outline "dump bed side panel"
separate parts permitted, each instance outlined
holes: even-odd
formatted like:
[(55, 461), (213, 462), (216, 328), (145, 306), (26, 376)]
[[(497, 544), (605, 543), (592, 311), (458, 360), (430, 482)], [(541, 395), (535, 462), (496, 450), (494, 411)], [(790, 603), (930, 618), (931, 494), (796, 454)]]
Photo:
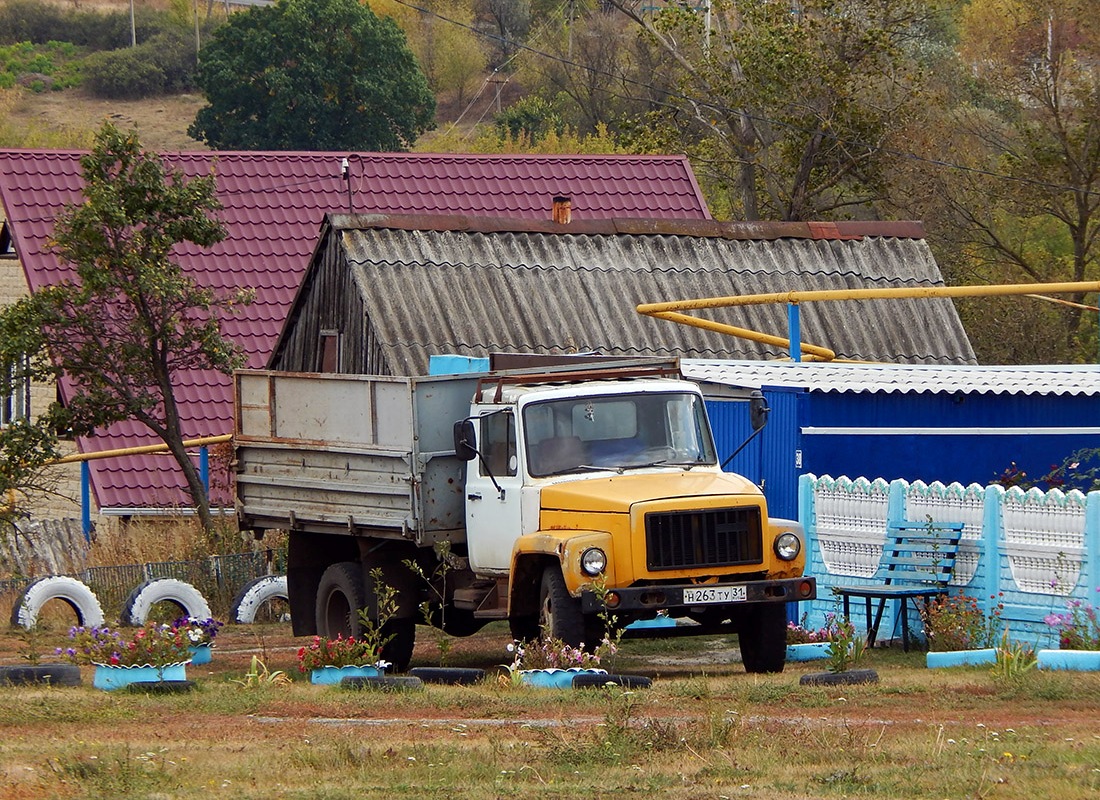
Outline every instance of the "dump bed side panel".
[(238, 512), (244, 525), (255, 528), (289, 528), (316, 532), (380, 533), (411, 538), (426, 544), (441, 538), (463, 538), (463, 464), (454, 455), (450, 427), (466, 414), (476, 381), (466, 377), (460, 379), (285, 373), (268, 371), (240, 371), (235, 374), (237, 491)]

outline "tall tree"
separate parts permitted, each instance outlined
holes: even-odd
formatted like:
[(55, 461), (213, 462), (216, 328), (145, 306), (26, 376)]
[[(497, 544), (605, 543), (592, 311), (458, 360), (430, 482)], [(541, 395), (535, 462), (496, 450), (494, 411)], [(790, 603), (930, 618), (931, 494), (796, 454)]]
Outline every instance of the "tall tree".
[(401, 30), (392, 19), (377, 17), (367, 5), (353, 0), (279, 0), (274, 6), (254, 7), (231, 16), (201, 51), (198, 82), (210, 104), (200, 110), (188, 133), (216, 149), (367, 150), (394, 151), (407, 149), (421, 133), (433, 127), (435, 100)]
[(922, 73), (913, 43), (919, 30), (935, 16), (936, 0), (802, 0), (794, 3), (765, 0), (713, 0), (708, 15), (685, 6), (671, 6), (654, 16), (630, 0), (607, 0), (634, 22), (665, 55), (676, 82), (666, 102), (675, 110), (654, 115), (654, 127), (663, 127), (666, 139), (683, 141), (706, 181), (728, 190), (724, 213), (749, 219), (772, 218), (795, 220), (856, 214), (883, 193), (881, 171), (893, 131), (919, 97)]
[(54, 226), (55, 251), (61, 261), (72, 266), (74, 277), (38, 290), (0, 312), (0, 366), (9, 386), (14, 382), (65, 378), (71, 393), (27, 425), (4, 430), (0, 439), (0, 487), (17, 488), (57, 453), (57, 432), (85, 434), (120, 420), (137, 419), (164, 442), (181, 469), (201, 523), (209, 529), (212, 523), (208, 496), (197, 469), (186, 451), (172, 378), (183, 370), (217, 370), (228, 373), (241, 362), (237, 347), (221, 335), (219, 316), (250, 298), (247, 293), (220, 294), (194, 283), (173, 260), (172, 250), (184, 242), (207, 248), (224, 238), (225, 230), (213, 215), (219, 208), (213, 175), (186, 180), (180, 171), (168, 171), (157, 156), (143, 152), (135, 132), (124, 133), (106, 123), (96, 136), (92, 150), (81, 159), (84, 202), (66, 210)]
[[(990, 98), (986, 108), (961, 106), (957, 115), (962, 132), (985, 147), (987, 170), (999, 177), (991, 178), (983, 172), (957, 178), (951, 192), (962, 226), (963, 238), (988, 274), (992, 270), (1014, 281), (1080, 281), (1100, 278), (1100, 70), (1100, 29), (1093, 0), (1046, 0), (1040, 3), (1017, 0), (973, 0), (964, 17), (962, 54)], [(1096, 360), (1095, 315), (1085, 316), (1078, 304), (1061, 309), (1062, 344), (1053, 355), (1064, 358)], [(1081, 305), (1089, 299), (1082, 294), (1067, 298)]]

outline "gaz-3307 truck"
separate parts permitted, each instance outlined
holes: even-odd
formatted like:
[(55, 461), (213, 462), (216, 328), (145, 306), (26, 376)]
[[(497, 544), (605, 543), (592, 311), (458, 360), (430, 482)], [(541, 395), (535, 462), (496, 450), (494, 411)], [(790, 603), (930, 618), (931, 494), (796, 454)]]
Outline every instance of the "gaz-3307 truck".
[(405, 377), (240, 370), (235, 376), (237, 514), (243, 530), (288, 530), (287, 586), (294, 635), (359, 634), (358, 608), (376, 616), (375, 575), (395, 590), (397, 609), (383, 656), (401, 671), (408, 666), (424, 600), (431, 603), (433, 621), (452, 635), (470, 635), (492, 620), (507, 620), (516, 639), (532, 639), (544, 631), (570, 644), (598, 644), (609, 615), (622, 625), (663, 615), (695, 624), (676, 625), (676, 632), (736, 632), (747, 672), (775, 672), (784, 668), (787, 603), (816, 597), (815, 579), (803, 576), (805, 557), (802, 531), (797, 522), (769, 518), (763, 493), (749, 479), (721, 471), (699, 385), (682, 378), (675, 360), (555, 367), (453, 376)]

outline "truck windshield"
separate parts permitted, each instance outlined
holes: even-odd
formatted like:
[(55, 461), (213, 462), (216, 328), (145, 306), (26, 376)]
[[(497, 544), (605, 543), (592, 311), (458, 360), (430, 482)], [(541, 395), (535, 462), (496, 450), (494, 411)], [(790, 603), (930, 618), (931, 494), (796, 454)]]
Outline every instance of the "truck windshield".
[(532, 476), (541, 477), (593, 469), (628, 469), (659, 465), (695, 466), (716, 464), (715, 451), (702, 400), (697, 394), (679, 392), (577, 397), (528, 404), (523, 413), (528, 471)]

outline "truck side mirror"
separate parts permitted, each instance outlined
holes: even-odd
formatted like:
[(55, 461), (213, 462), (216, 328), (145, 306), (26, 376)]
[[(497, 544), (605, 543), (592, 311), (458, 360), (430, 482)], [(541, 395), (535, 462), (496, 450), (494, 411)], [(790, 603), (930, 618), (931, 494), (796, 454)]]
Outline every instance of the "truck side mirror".
[(765, 398), (759, 390), (754, 390), (750, 399), (750, 421), (754, 432), (760, 430), (766, 425), (770, 409)]
[(461, 461), (470, 461), (477, 457), (476, 440), (473, 421), (469, 419), (463, 419), (454, 423), (453, 432), (454, 444), (456, 455)]

